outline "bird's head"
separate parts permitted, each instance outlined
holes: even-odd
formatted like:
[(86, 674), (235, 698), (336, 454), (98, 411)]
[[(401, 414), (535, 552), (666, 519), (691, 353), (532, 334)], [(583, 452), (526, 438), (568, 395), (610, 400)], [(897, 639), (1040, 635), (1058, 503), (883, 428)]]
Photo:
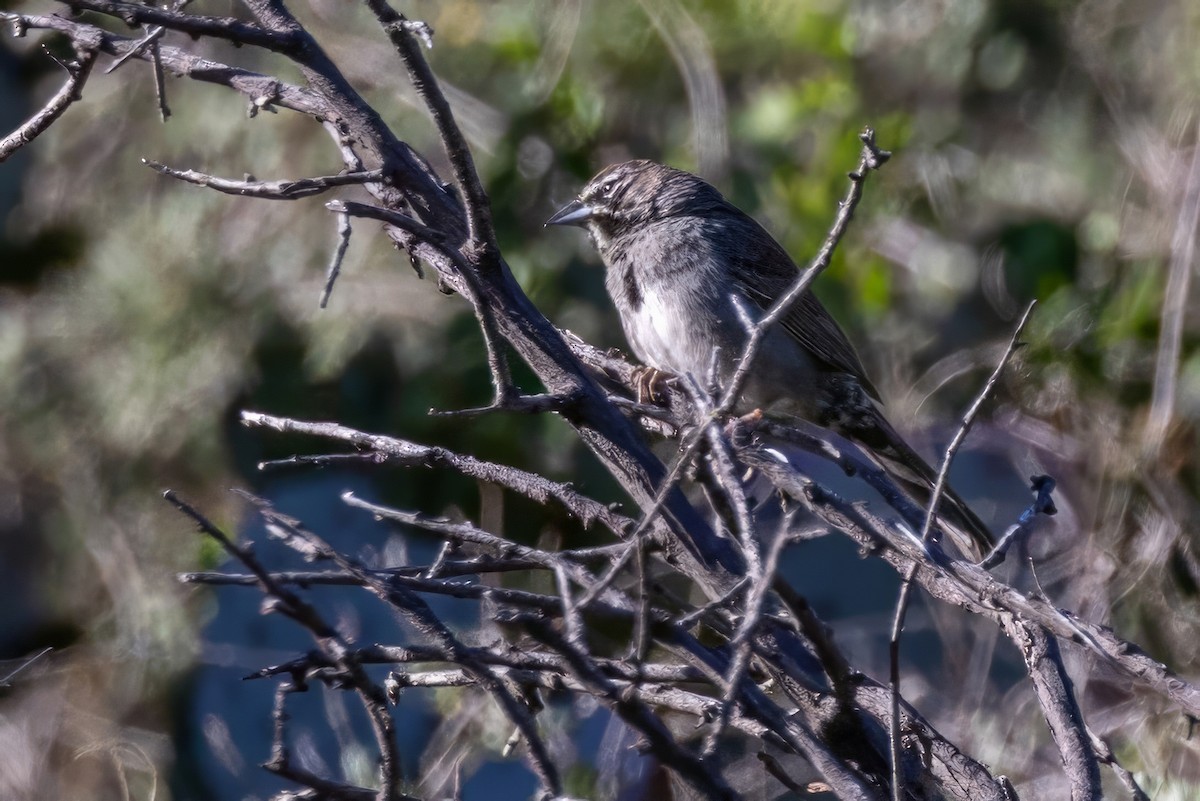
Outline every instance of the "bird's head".
[(719, 193), (703, 180), (689, 173), (647, 160), (635, 160), (607, 166), (588, 182), (577, 197), (552, 216), (545, 225), (576, 225), (587, 229), (599, 251), (603, 254), (611, 242), (654, 222), (686, 214), (703, 214), (714, 203), (725, 203)]

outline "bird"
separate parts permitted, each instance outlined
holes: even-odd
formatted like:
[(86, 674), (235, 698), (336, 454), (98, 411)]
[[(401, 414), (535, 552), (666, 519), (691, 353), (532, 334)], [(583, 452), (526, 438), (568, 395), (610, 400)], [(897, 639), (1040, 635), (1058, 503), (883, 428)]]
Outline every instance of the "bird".
[[(800, 277), (796, 263), (764, 227), (725, 198), (715, 187), (694, 174), (642, 158), (608, 166), (591, 179), (574, 199), (549, 218), (545, 224), (583, 227), (606, 269), (605, 284), (634, 355), (652, 370), (705, 380), (714, 365), (723, 386), (733, 375), (749, 335), (742, 314), (758, 320)], [(936, 473), (890, 424), (880, 407), (880, 397), (845, 333), (818, 299), (806, 291), (764, 336), (741, 395), (739, 408), (807, 419), (860, 444), (874, 461), (925, 505), (931, 496)], [(939, 505), (939, 518), (963, 554), (977, 560), (990, 551), (994, 539), (988, 527), (948, 486)]]

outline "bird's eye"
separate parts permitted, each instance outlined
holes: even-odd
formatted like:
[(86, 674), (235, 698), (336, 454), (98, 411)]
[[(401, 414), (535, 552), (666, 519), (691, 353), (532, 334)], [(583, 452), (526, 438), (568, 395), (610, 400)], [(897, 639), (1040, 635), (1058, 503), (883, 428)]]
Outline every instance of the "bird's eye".
[(606, 197), (611, 196), (616, 186), (616, 180), (610, 180), (601, 185), (601, 194)]

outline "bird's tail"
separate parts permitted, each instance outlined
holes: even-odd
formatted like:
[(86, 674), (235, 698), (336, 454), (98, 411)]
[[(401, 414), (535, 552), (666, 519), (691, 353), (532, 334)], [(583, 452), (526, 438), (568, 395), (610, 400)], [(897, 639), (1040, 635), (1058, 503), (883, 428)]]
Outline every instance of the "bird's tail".
[[(907, 443), (880, 412), (872, 407), (869, 415), (851, 430), (841, 432), (864, 444), (879, 464), (916, 502), (927, 509), (938, 474)], [(947, 484), (943, 490), (937, 509), (937, 517), (943, 528), (963, 554), (979, 562), (992, 550), (995, 540), (989, 528)]]

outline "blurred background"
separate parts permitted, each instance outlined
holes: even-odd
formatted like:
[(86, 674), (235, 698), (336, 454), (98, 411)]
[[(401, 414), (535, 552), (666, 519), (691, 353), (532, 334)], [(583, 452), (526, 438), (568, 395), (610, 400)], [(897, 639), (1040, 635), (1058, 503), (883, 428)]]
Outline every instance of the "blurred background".
[[(988, 373), (1024, 303), (1039, 300), (1025, 347), (976, 431), (954, 482), (999, 529), (1016, 517), (1027, 475), (1046, 471), (1059, 479), (1059, 516), (1036, 546), (1041, 584), (1055, 603), (1112, 626), (1184, 676), (1200, 677), (1197, 422), (1200, 418), (1200, 323), (1193, 280), (1200, 199), (1200, 5), (1187, 0), (1123, 3), (1116, 0), (766, 0), (418, 1), (396, 6), (437, 31), (430, 59), (471, 142), (492, 201), (504, 253), (519, 282), (552, 321), (603, 347), (623, 345), (594, 254), (578, 231), (542, 230), (542, 222), (604, 164), (649, 157), (703, 174), (769, 228), (802, 264), (824, 237), (869, 123), (895, 157), (869, 184), (856, 223), (816, 290), (851, 334), (897, 425), (932, 456)], [(255, 591), (181, 586), (175, 574), (224, 561), (159, 495), (172, 486), (232, 532), (263, 538), (231, 487), (252, 488), (344, 546), (368, 545), (389, 559), (426, 558), (437, 543), (371, 525), (336, 501), (344, 487), (396, 505), (489, 521), (509, 535), (544, 544), (587, 537), (569, 524), (446, 474), (258, 471), (259, 460), (332, 448), (239, 427), (240, 409), (335, 421), (541, 471), (608, 501), (622, 498), (560, 420), (493, 416), (464, 423), (425, 412), (486, 404), (490, 391), (478, 328), (462, 298), (441, 296), (373, 226), (359, 223), (328, 309), (316, 307), (336, 227), (321, 198), (283, 204), (235, 198), (165, 179), (139, 163), (140, 157), (229, 177), (287, 178), (338, 172), (340, 158), (320, 126), (288, 111), (248, 118), (243, 98), (221, 88), (169, 79), (170, 122), (159, 122), (149, 67), (138, 61), (104, 77), (105, 60), (62, 122), (0, 168), (0, 642), (0, 679), (47, 646), (55, 649), (0, 688), (0, 798), (211, 798), (271, 793), (257, 764), (268, 756), (270, 688), (238, 677), (308, 646), (284, 621), (258, 617)], [(911, 618), (912, 698), (949, 736), (1011, 778), (1026, 798), (1058, 797), (1060, 766), (1019, 669), (1014, 651), (944, 610), (923, 607)], [(1156, 799), (1193, 799), (1200, 790), (1200, 758), (1191, 720), (1071, 651), (1067, 653), (1089, 721)], [(891, 577), (830, 538), (792, 553), (790, 575), (865, 667), (882, 677)], [(441, 166), (431, 128), (385, 39), (358, 6), (321, 0), (293, 8), (397, 133)], [(463, 788), (464, 798), (525, 797), (535, 786), (518, 760), (502, 760), (503, 725), (459, 715), (465, 694), (448, 692), (404, 702), (406, 771), (414, 778), (440, 767), (455, 719), (493, 772)], [(55, 92), (62, 74), (38, 48), (42, 34), (16, 39), (0, 38), (0, 128), (11, 130)], [(369, 778), (371, 754), (353, 748), (355, 721), (326, 702), (316, 712), (345, 725), (313, 736), (310, 757), (339, 775)], [(294, 68), (271, 55), (166, 37), (222, 61), (299, 80)], [(331, 608), (356, 637), (396, 641), (395, 622), (370, 617), (346, 597)], [(602, 724), (579, 729), (576, 792), (589, 792)], [(825, 558), (843, 558), (856, 578), (823, 585)], [(62, 9), (47, 0), (1, 2), (0, 8), (40, 14)], [(242, 15), (240, 5), (200, 0), (191, 12)], [(938, 696), (963, 677), (978, 679), (953, 703)], [(844, 596), (855, 583), (881, 589), (878, 600)]]

